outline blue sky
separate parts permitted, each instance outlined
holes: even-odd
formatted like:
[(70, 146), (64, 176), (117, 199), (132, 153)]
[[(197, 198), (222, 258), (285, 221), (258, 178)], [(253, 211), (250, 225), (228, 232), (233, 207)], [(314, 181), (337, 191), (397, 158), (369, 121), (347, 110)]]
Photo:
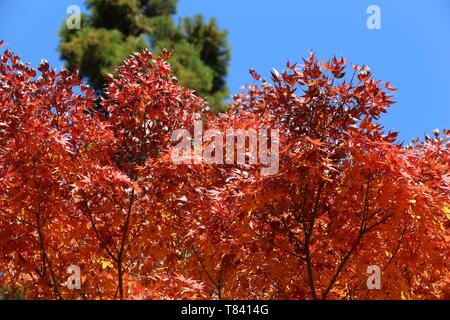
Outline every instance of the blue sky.
[[(438, 128), (450, 128), (450, 2), (446, 0), (343, 0), (339, 1), (325, 0), (306, 1), (300, 0), (180, 0), (179, 17), (201, 13), (207, 17), (216, 17), (221, 27), (228, 29), (233, 54), (228, 81), (232, 93), (237, 93), (242, 85), (251, 81), (247, 70), (252, 67), (267, 77), (272, 67), (282, 70), (287, 60), (298, 61), (312, 50), (323, 59), (329, 59), (333, 54), (345, 56), (350, 63), (369, 65), (377, 78), (391, 81), (392, 86), (399, 88), (396, 99), (398, 103), (381, 120), (386, 129), (400, 130), (400, 140), (406, 141)], [(0, 38), (8, 42), (8, 48), (16, 52), (26, 61), (36, 65), (44, 57), (55, 67), (59, 69), (63, 65), (56, 50), (58, 43), (57, 32), (66, 15), (66, 7), (74, 4), (82, 7), (84, 0), (0, 0)], [(367, 15), (366, 10), (370, 4), (378, 5), (381, 10), (382, 30), (369, 30), (366, 26)]]

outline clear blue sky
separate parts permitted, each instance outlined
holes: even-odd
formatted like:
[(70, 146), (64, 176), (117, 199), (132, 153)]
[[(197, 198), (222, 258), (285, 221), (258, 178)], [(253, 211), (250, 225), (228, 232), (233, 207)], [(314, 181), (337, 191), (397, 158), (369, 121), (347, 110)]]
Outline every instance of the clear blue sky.
[[(377, 78), (390, 80), (393, 87), (398, 87), (397, 98), (398, 102), (382, 120), (386, 128), (401, 131), (400, 139), (407, 141), (433, 129), (450, 127), (450, 2), (446, 0), (344, 0), (340, 1), (326, 0), (220, 0), (180, 0), (179, 16), (201, 13), (207, 17), (216, 17), (221, 27), (228, 29), (233, 52), (229, 78), (229, 85), (232, 92), (237, 93), (243, 84), (250, 82), (248, 68), (254, 68), (267, 77), (272, 67), (282, 70), (287, 60), (296, 61), (308, 54), (308, 50), (314, 50), (322, 59), (329, 59), (333, 54), (345, 56), (352, 63), (369, 65)], [(8, 48), (16, 52), (25, 60), (35, 65), (44, 57), (55, 67), (59, 68), (63, 65), (56, 50), (58, 43), (57, 32), (66, 15), (66, 8), (73, 4), (83, 6), (83, 0), (0, 0), (0, 39), (6, 40)], [(366, 26), (366, 9), (371, 3), (381, 7), (382, 30), (369, 30)]]

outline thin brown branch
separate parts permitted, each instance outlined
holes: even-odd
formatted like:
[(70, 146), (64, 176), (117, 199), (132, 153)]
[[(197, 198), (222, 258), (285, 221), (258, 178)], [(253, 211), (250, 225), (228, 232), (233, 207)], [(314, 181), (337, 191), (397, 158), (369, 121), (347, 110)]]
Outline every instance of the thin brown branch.
[(93, 218), (93, 216), (91, 210), (87, 201), (87, 197), (85, 192), (82, 189), (81, 192), (83, 198), (83, 202), (86, 210), (86, 214), (91, 224), (96, 236), (107, 253), (110, 258), (115, 262), (117, 263), (117, 257), (112, 253), (104, 239), (102, 237), (99, 231)]

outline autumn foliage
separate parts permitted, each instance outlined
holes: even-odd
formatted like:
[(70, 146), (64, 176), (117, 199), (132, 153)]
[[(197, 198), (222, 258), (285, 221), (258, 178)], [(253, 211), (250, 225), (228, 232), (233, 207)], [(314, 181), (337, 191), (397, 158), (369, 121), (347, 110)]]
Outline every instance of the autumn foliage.
[[(77, 76), (65, 71), (56, 72), (45, 61), (35, 71), (7, 49), (0, 60), (0, 288), (8, 288), (8, 292), (22, 292), (27, 299), (442, 299), (450, 297), (449, 251), (450, 203), (450, 131), (445, 131), (406, 146), (398, 143), (394, 132), (385, 132), (378, 121), (393, 103), (393, 89), (390, 84), (375, 80), (368, 69), (359, 66), (347, 67), (343, 58), (321, 63), (313, 54), (300, 65), (288, 63), (284, 72), (272, 72), (272, 84), (268, 83), (252, 70), (253, 84), (235, 98), (227, 113), (218, 115), (209, 113), (206, 103), (193, 92), (180, 86), (167, 61), (169, 52), (157, 58), (147, 51), (133, 55), (118, 68), (116, 77), (109, 77), (104, 96), (99, 99)], [(183, 127), (191, 131), (195, 121), (201, 119), (206, 127), (220, 130), (268, 127), (280, 129), (280, 161), (278, 174), (262, 177), (258, 165), (178, 165), (171, 162), (172, 132)], [(376, 264), (382, 269), (382, 290), (368, 290), (366, 268)], [(81, 290), (69, 290), (65, 285), (70, 264), (81, 268)]]

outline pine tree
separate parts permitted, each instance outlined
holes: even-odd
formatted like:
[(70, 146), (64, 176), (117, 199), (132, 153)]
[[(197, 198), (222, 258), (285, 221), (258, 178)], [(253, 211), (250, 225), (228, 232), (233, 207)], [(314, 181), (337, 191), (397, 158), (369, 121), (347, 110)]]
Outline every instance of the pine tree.
[(159, 54), (163, 49), (170, 49), (174, 51), (174, 55), (170, 61), (181, 85), (196, 90), (198, 95), (207, 99), (213, 110), (220, 111), (224, 109), (225, 104), (224, 100), (228, 94), (226, 79), (230, 57), (230, 48), (227, 36), (227, 31), (220, 29), (215, 19), (207, 21), (200, 15), (184, 18), (177, 24), (174, 20), (173, 16), (176, 12), (178, 0), (87, 0), (87, 7), (91, 13), (82, 16), (82, 28), (78, 30), (69, 30), (64, 24), (60, 32), (60, 44), (59, 49), (62, 59), (66, 61), (67, 68), (72, 71), (78, 70), (81, 77), (86, 78), (98, 93), (102, 92), (105, 81), (105, 75), (110, 73), (114, 74), (115, 67), (127, 56), (148, 47)]

